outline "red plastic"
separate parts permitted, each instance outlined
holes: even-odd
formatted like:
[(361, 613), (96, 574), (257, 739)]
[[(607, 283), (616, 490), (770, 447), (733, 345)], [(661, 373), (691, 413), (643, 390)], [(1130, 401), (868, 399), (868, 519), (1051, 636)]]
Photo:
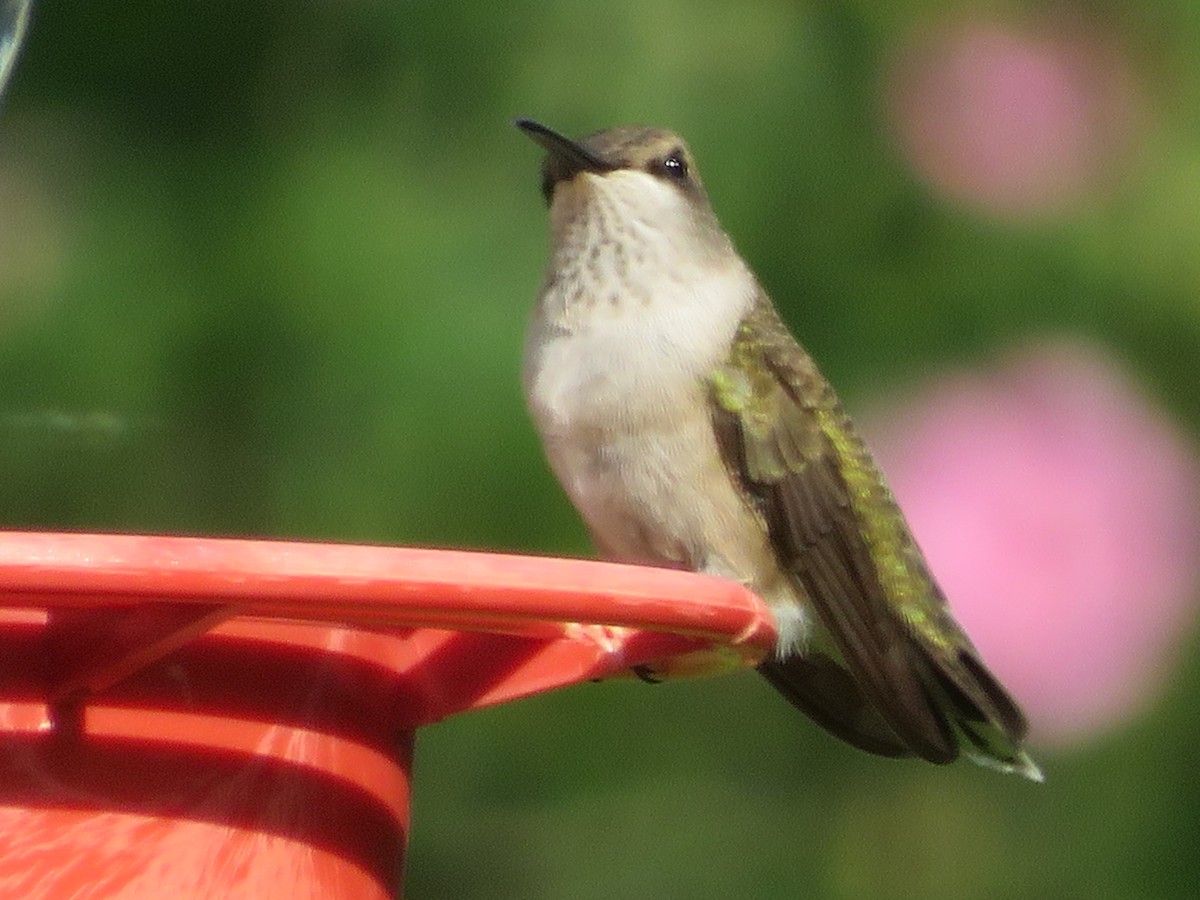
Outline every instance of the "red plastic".
[(309, 543), (120, 535), (0, 533), (0, 897), (278, 897), (387, 898), (399, 893), (408, 828), (412, 744), (415, 728), (452, 714), (644, 666), (666, 675), (704, 675), (759, 662), (775, 642), (774, 624), (760, 600), (737, 584), (676, 571), (585, 561), (451, 551)]

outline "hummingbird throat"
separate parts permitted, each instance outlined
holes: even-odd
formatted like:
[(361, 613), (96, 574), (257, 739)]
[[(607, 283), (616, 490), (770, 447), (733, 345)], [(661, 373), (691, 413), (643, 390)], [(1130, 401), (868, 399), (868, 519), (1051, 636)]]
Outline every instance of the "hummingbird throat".
[[(552, 251), (544, 293), (549, 295), (551, 287), (569, 287), (558, 296), (573, 313), (582, 314), (591, 309), (617, 311), (627, 308), (645, 308), (665, 301), (675, 290), (686, 289), (720, 273), (722, 258), (710, 252), (706, 242), (697, 240), (693, 212), (680, 192), (641, 171), (621, 170), (604, 174), (582, 173), (556, 189), (551, 209)], [(729, 253), (729, 261), (737, 261), (736, 254)]]

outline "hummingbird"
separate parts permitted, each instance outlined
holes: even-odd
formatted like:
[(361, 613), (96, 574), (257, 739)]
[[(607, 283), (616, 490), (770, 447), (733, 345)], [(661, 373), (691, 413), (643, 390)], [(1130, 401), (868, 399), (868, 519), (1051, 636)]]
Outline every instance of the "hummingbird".
[(757, 669), (789, 702), (837, 737), (870, 753), (946, 764), (963, 755), (984, 765), (1041, 781), (1041, 772), (1022, 747), (1028, 727), (1024, 715), (957, 624), (889, 488), (830, 384), (795, 338), (717, 220), (688, 145), (671, 130), (637, 126), (615, 127), (574, 141), (532, 120), (520, 119), (515, 125), (546, 151), (540, 177), (551, 231), (549, 263), (526, 333), (523, 379), (527, 404), (551, 468), (582, 518), (599, 554), (614, 561), (681, 568), (736, 580), (763, 598), (777, 623), (776, 650)]

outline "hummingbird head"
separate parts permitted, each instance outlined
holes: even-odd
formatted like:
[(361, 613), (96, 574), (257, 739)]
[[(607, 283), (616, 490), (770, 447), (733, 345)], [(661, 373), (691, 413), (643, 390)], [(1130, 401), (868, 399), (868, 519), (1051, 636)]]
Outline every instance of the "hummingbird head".
[(664, 129), (639, 126), (623, 126), (599, 131), (575, 141), (531, 120), (521, 119), (515, 125), (548, 152), (541, 168), (543, 195), (549, 207), (555, 252), (550, 272), (561, 275), (590, 257), (637, 294), (639, 283), (680, 269), (694, 271), (698, 277), (715, 267), (725, 267), (738, 259), (715, 216), (689, 148), (679, 135)]
[(548, 205), (552, 205), (558, 185), (572, 182), (578, 174), (586, 172), (599, 176), (613, 172), (643, 173), (681, 193), (689, 200), (708, 202), (690, 151), (680, 136), (668, 130), (639, 126), (622, 126), (596, 132), (577, 141), (572, 140), (534, 121), (523, 119), (517, 121), (517, 126), (548, 152), (542, 167), (542, 193)]

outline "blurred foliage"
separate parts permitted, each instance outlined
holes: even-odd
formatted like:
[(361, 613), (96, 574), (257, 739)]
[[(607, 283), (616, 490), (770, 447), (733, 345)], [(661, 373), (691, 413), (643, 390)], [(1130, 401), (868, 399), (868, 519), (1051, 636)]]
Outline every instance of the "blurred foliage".
[[(518, 374), (524, 321), (539, 282), (546, 243), (535, 148), (509, 125), (525, 114), (572, 134), (631, 120), (673, 126), (690, 138), (722, 221), (853, 410), (878, 389), (911, 382), (949, 364), (976, 361), (1020, 336), (1069, 329), (1113, 345), (1191, 430), (1200, 425), (1196, 348), (1200, 341), (1200, 135), (1193, 112), (1200, 94), (1200, 7), (1192, 0), (1105, 0), (1092, 13), (1123, 33), (1146, 87), (1140, 152), (1117, 186), (1068, 213), (1028, 223), (994, 220), (937, 199), (909, 173), (882, 124), (881, 80), (896, 46), (925, 19), (959, 7), (947, 2), (682, 2), (452, 4), (413, 0), (87, 4), (44, 0), (0, 118), (0, 526), (296, 537), (588, 554), (584, 531), (549, 475), (522, 406)], [(968, 767), (945, 770), (868, 758), (819, 734), (750, 675), (681, 686), (592, 685), (445, 722), (420, 734), (409, 890), (412, 897), (1043, 897), (1192, 896), (1200, 834), (1200, 785), (1186, 749), (1200, 737), (1191, 709), (1200, 669), (1188, 662), (1152, 715), (1088, 748), (1044, 759), (1049, 781), (1039, 788)], [(994, 0), (983, 7), (1008, 15), (1027, 5)]]

